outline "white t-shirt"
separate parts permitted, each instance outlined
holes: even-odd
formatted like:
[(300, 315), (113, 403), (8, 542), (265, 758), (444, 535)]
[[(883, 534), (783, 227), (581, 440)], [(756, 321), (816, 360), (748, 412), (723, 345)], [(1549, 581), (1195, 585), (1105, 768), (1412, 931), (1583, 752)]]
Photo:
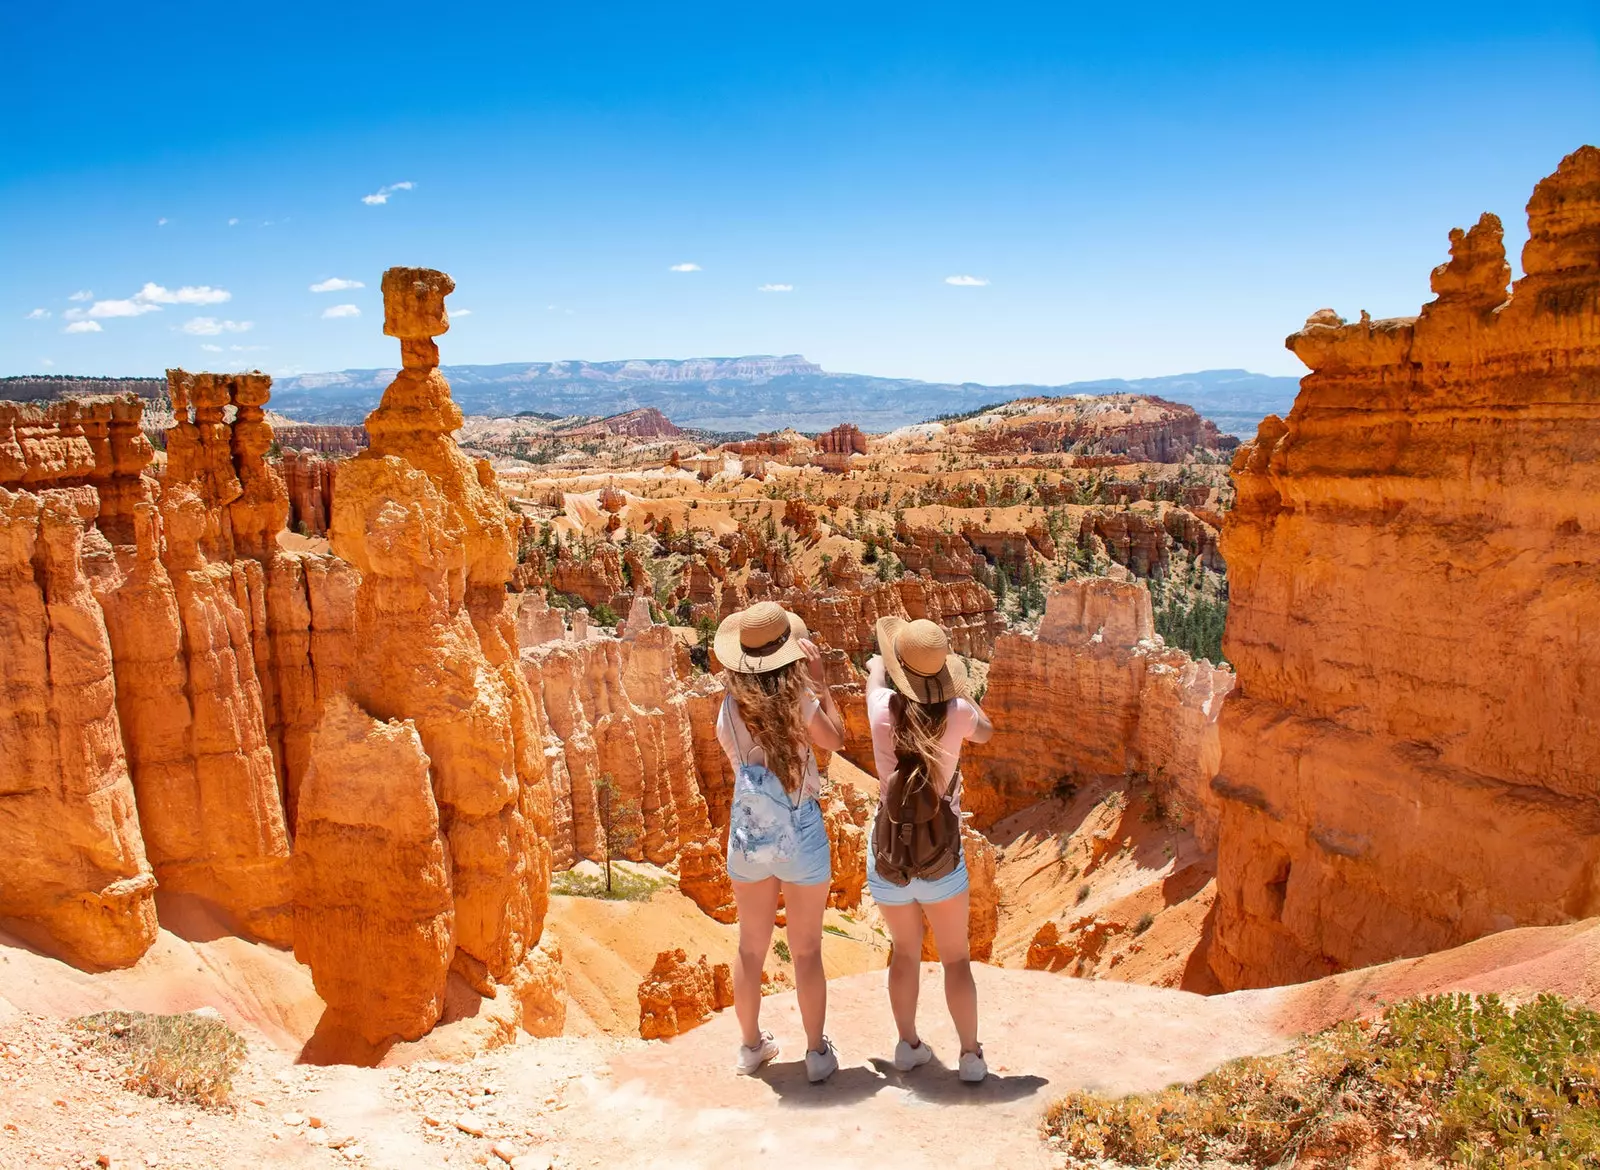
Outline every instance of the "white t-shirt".
[[(765, 752), (753, 739), (738, 710), (737, 703), (730, 696), (719, 709), (716, 725), (717, 738), (735, 772), (744, 762), (766, 765)], [(796, 807), (807, 798), (814, 799), (820, 795), (821, 781), (815, 757), (810, 744), (805, 744), (804, 749), (805, 774), (801, 790), (795, 797)], [(820, 732), (825, 735), (830, 727), (823, 718), (820, 700), (809, 694), (802, 696), (802, 716), (813, 743), (817, 740)]]
[[(889, 781), (896, 769), (896, 756), (894, 748), (894, 721), (890, 703), (894, 692), (891, 687), (869, 678), (866, 697), (875, 763), (880, 783), (880, 799), (886, 799)], [(958, 765), (962, 742), (973, 735), (978, 725), (978, 711), (970, 701), (959, 697), (950, 701), (947, 708), (945, 728), (939, 742), (940, 752), (936, 780), (941, 793), (946, 789)], [(954, 804), (959, 812), (959, 794)]]

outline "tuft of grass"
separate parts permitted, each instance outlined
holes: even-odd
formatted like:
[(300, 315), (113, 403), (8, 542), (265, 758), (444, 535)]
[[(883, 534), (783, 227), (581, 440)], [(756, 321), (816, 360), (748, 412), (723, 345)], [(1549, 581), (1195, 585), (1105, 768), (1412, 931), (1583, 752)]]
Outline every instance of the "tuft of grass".
[(823, 928), (823, 932), (847, 939), (852, 937), (848, 932), (833, 924), (824, 924)]
[(666, 878), (655, 878), (613, 867), (612, 890), (606, 891), (604, 875), (590, 875), (574, 869), (552, 874), (550, 888), (552, 894), (576, 897), (586, 897), (618, 901), (648, 901), (656, 891), (672, 883)]
[(1080, 905), (1088, 899), (1092, 893), (1092, 886), (1087, 883), (1080, 885), (1076, 895), (1076, 904)]
[(791, 962), (791, 955), (789, 947), (785, 939), (777, 939), (773, 945), (774, 952), (779, 959), (784, 962)]
[(244, 1060), (246, 1043), (222, 1020), (200, 1014), (156, 1015), (137, 1012), (109, 1011), (77, 1019), (73, 1023), (85, 1033), (85, 1044), (125, 1059), (124, 1087), (145, 1095), (216, 1108), (229, 1103), (233, 1078)]
[(1153, 913), (1147, 911), (1142, 914), (1135, 924), (1133, 932), (1136, 936), (1145, 932), (1153, 925), (1154, 919)]
[(1092, 1165), (1106, 1159), (1127, 1166), (1195, 1165), (1259, 1169), (1292, 1164), (1306, 1170), (1364, 1164), (1371, 1155), (1478, 1170), (1600, 1166), (1600, 1014), (1548, 994), (1515, 1008), (1495, 997), (1457, 994), (1406, 1001), (1386, 1008), (1380, 1020), (1349, 1022), (1304, 1041), (1283, 1055), (1232, 1061), (1193, 1084), (1117, 1100), (1077, 1091), (1053, 1105), (1044, 1117), (1044, 1137), (1068, 1155), (1068, 1166)]

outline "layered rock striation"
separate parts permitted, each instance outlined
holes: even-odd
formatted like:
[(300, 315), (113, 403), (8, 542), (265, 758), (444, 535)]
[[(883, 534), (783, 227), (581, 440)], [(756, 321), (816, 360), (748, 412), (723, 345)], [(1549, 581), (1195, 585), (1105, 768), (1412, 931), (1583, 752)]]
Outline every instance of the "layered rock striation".
[(1213, 970), (1228, 988), (1277, 984), (1453, 946), (1505, 927), (1555, 923), (1600, 914), (1600, 804), (1593, 779), (1600, 770), (1600, 633), (1592, 620), (1600, 604), (1600, 276), (1600, 150), (1586, 145), (1535, 188), (1520, 278), (1510, 290), (1500, 220), (1487, 214), (1469, 231), (1452, 231), (1449, 261), (1433, 272), (1434, 299), (1414, 318), (1346, 323), (1329, 309), (1315, 314), (1287, 344), (1310, 368), (1288, 419), (1268, 418), (1233, 463), (1239, 500), (1223, 531), (1232, 592), (1225, 647), (1240, 679), (1222, 720), (1221, 831)]
[(1090, 777), (1144, 773), (1176, 805), (1184, 806), (1202, 840), (1216, 841), (1216, 800), (1210, 789), (1220, 758), (1217, 719), (1235, 678), (1230, 671), (1164, 646), (1154, 632), (1150, 595), (1143, 584), (1082, 577), (1053, 587), (1037, 635), (1007, 633), (998, 640), (983, 701), (995, 715), (996, 733), (987, 744), (969, 746), (963, 754), (963, 804), (980, 828)]

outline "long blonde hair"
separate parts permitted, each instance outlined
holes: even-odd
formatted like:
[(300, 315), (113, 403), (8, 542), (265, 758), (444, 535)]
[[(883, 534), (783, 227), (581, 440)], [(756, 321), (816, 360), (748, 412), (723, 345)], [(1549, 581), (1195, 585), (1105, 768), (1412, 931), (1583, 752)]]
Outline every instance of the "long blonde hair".
[(795, 662), (759, 674), (724, 670), (722, 677), (752, 738), (764, 750), (767, 768), (777, 775), (791, 796), (801, 788), (806, 777), (806, 755), (809, 751), (809, 735), (804, 722), (802, 700), (807, 690), (801, 663)]
[(928, 782), (938, 791), (941, 787), (940, 769), (943, 759), (941, 740), (946, 727), (949, 702), (923, 703), (909, 698), (897, 690), (890, 696), (890, 710), (894, 724), (894, 747), (897, 768), (904, 777), (914, 767), (921, 765)]

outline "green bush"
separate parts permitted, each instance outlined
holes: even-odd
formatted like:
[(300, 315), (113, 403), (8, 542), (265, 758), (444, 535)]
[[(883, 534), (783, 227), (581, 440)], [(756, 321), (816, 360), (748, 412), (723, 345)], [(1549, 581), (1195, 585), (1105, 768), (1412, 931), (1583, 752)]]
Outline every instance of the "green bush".
[(1075, 1159), (1145, 1166), (1203, 1163), (1214, 1167), (1328, 1167), (1367, 1164), (1362, 1155), (1377, 1154), (1474, 1170), (1522, 1170), (1534, 1167), (1600, 1166), (1600, 1014), (1548, 994), (1515, 1008), (1495, 997), (1457, 994), (1408, 1001), (1387, 1007), (1380, 1020), (1347, 1023), (1311, 1038), (1282, 1055), (1232, 1061), (1193, 1084), (1118, 1100), (1076, 1091), (1050, 1108), (1044, 1121), (1045, 1138)]
[(74, 1024), (86, 1033), (85, 1042), (91, 1047), (125, 1058), (124, 1087), (145, 1095), (213, 1107), (225, 1105), (230, 1097), (233, 1077), (243, 1062), (246, 1050), (244, 1042), (223, 1020), (200, 1014), (156, 1015), (137, 1012), (110, 1011), (77, 1019)]
[(593, 875), (574, 870), (562, 871), (551, 875), (550, 889), (551, 894), (573, 897), (586, 897), (617, 901), (648, 901), (656, 891), (672, 883), (666, 878), (654, 878), (620, 867), (614, 867), (611, 891), (606, 890), (606, 880), (603, 874)]

